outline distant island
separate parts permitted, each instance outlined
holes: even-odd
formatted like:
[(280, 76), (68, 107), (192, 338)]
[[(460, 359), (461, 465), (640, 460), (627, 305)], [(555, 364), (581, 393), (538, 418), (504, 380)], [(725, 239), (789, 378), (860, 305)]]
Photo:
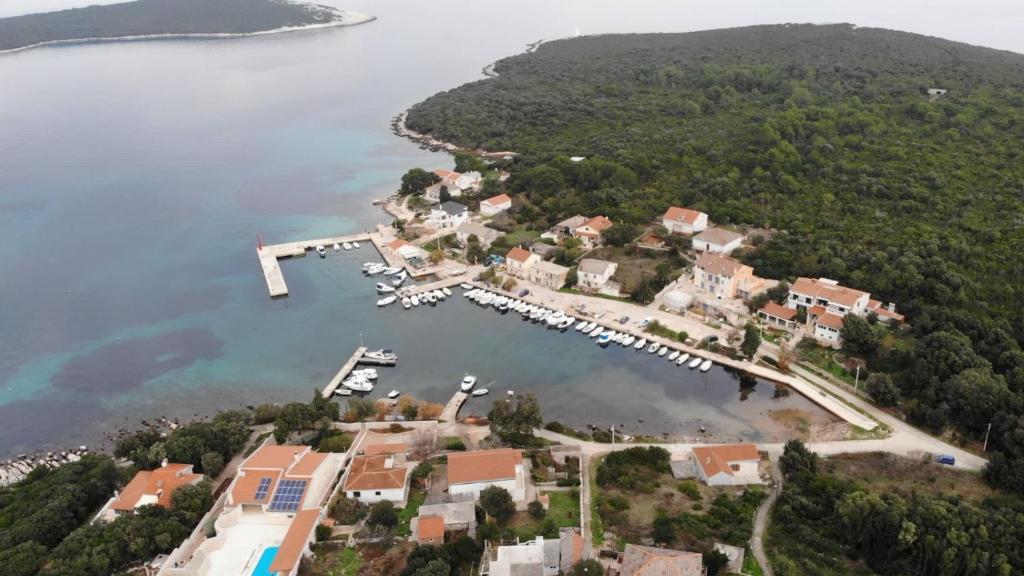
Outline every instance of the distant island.
[(361, 24), (373, 20), (372, 16), (321, 5), (277, 0), (137, 0), (129, 2), (18, 16), (0, 19), (0, 53), (51, 44), (108, 40), (121, 40), (160, 37), (203, 36), (212, 37), (257, 34), (333, 26)]

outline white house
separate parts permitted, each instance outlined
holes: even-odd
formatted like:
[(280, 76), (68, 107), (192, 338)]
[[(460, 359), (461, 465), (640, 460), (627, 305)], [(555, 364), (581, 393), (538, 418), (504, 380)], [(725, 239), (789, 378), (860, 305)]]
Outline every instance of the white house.
[(506, 194), (502, 194), (486, 199), (480, 202), (480, 213), (484, 216), (494, 216), (506, 210), (510, 209), (512, 205), (512, 198)]
[(492, 486), (498, 486), (508, 491), (514, 501), (520, 502), (526, 500), (526, 480), (522, 452), (515, 449), (490, 450), (456, 453), (449, 454), (447, 471), (449, 494), (454, 497), (461, 495), (478, 501), (481, 491)]
[(532, 266), (541, 261), (540, 256), (519, 247), (514, 247), (505, 255), (506, 263), (506, 271), (513, 276), (523, 279), (529, 278), (529, 271)]
[(467, 221), (459, 225), (456, 229), (456, 237), (460, 243), (464, 246), (468, 243), (468, 239), (472, 235), (476, 236), (484, 250), (488, 249), (497, 238), (504, 236), (504, 232), (499, 231), (471, 221)]
[(453, 197), (458, 197), (467, 192), (474, 191), (479, 188), (482, 178), (481, 173), (476, 171), (461, 173), (450, 170), (442, 169), (437, 169), (433, 172), (441, 179), (436, 185), (442, 185), (447, 187), (450, 195)]
[(731, 444), (723, 445), (697, 446), (692, 449), (696, 463), (696, 471), (699, 478), (710, 486), (723, 486), (753, 484), (762, 484), (758, 469), (760, 457), (755, 444)]
[(585, 248), (594, 248), (602, 244), (602, 233), (613, 226), (613, 222), (602, 214), (589, 219), (573, 231), (573, 235), (580, 240)]
[(346, 497), (370, 504), (385, 500), (389, 500), (400, 506), (404, 506), (407, 499), (409, 488), (407, 470), (406, 466), (399, 464), (393, 454), (370, 455), (357, 456), (351, 462), (344, 487)]
[(719, 228), (713, 227), (705, 230), (696, 235), (692, 239), (692, 246), (695, 251), (702, 252), (709, 252), (727, 255), (741, 246), (744, 235)]
[(690, 235), (705, 230), (708, 224), (708, 214), (690, 209), (672, 206), (666, 212), (662, 217), (662, 224), (670, 233)]
[(587, 290), (596, 291), (602, 290), (609, 282), (617, 269), (618, 263), (590, 258), (581, 260), (577, 268), (577, 286)]
[(845, 287), (832, 279), (799, 277), (791, 286), (786, 304), (791, 309), (805, 308), (807, 315), (807, 322), (816, 338), (829, 344), (839, 344), (841, 339), (839, 333), (843, 323), (843, 318), (848, 314), (866, 316), (873, 313), (883, 322), (903, 322), (903, 315), (896, 313), (894, 304), (884, 305), (879, 301), (871, 299), (869, 293)]
[(432, 208), (429, 216), (426, 222), (429, 226), (440, 229), (451, 228), (455, 228), (468, 220), (469, 216), (468, 206), (452, 201), (441, 203), (438, 207)]
[[(552, 262), (540, 260), (532, 265), (528, 268), (529, 280), (534, 283), (548, 288), (552, 290), (557, 290), (561, 288), (565, 285), (570, 269)], [(536, 254), (530, 254), (536, 256)]]

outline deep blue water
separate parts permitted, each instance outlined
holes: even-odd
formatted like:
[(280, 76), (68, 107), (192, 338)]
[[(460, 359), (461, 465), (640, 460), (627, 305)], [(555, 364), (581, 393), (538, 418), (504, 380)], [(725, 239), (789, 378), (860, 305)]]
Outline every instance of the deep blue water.
[[(625, 424), (627, 429), (688, 434), (702, 424), (723, 437), (778, 437), (779, 429), (765, 414), (774, 407), (813, 409), (800, 397), (774, 401), (766, 383), (742, 401), (734, 378), (716, 369), (706, 377), (621, 349), (602, 350), (575, 334), (557, 334), (479, 309), (459, 299), (427, 311), (375, 310), (372, 284), (357, 273), (369, 251), (285, 262), (284, 269), (292, 297), (270, 301), (254, 252), (257, 233), (268, 243), (363, 230), (384, 218), (369, 201), (387, 195), (410, 166), (451, 166), (447, 156), (425, 152), (389, 133), (389, 118), (434, 92), (479, 78), (481, 67), (538, 39), (610, 31), (669, 31), (784, 20), (844, 20), (813, 2), (784, 14), (753, 3), (747, 11), (714, 10), (647, 0), (635, 3), (531, 0), (511, 6), (465, 0), (415, 2), (362, 0), (338, 5), (375, 14), (380, 20), (364, 26), (232, 40), (151, 41), (54, 47), (0, 57), (0, 454), (51, 445), (95, 443), (105, 430), (161, 415), (185, 417), (227, 407), (308, 397), (326, 382), (363, 336), (368, 344), (394, 347), (402, 357), (399, 368), (383, 371), (381, 386), (444, 402), (463, 373), (471, 370), (496, 387), (538, 392), (548, 416), (576, 424)], [(486, 412), (479, 400), (469, 410)]]

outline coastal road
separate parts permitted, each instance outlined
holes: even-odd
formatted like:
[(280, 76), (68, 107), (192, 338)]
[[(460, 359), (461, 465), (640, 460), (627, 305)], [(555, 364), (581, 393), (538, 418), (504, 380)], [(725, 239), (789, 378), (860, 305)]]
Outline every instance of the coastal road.
[(773, 489), (759, 508), (756, 515), (750, 545), (751, 551), (760, 566), (764, 576), (774, 576), (774, 573), (764, 549), (763, 539), (770, 512), (782, 490), (783, 482), (783, 476), (779, 468), (777, 459), (772, 459), (771, 464), (772, 477), (775, 483)]

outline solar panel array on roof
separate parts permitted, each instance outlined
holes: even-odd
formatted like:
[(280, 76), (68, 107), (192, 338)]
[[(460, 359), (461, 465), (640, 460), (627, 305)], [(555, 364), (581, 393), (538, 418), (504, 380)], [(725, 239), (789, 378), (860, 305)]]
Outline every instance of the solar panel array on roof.
[(289, 512), (298, 510), (303, 498), (308, 482), (307, 480), (282, 480), (275, 491), (269, 506), (269, 511), (274, 511)]
[(254, 497), (255, 500), (263, 500), (266, 496), (273, 478), (267, 477), (261, 478)]

